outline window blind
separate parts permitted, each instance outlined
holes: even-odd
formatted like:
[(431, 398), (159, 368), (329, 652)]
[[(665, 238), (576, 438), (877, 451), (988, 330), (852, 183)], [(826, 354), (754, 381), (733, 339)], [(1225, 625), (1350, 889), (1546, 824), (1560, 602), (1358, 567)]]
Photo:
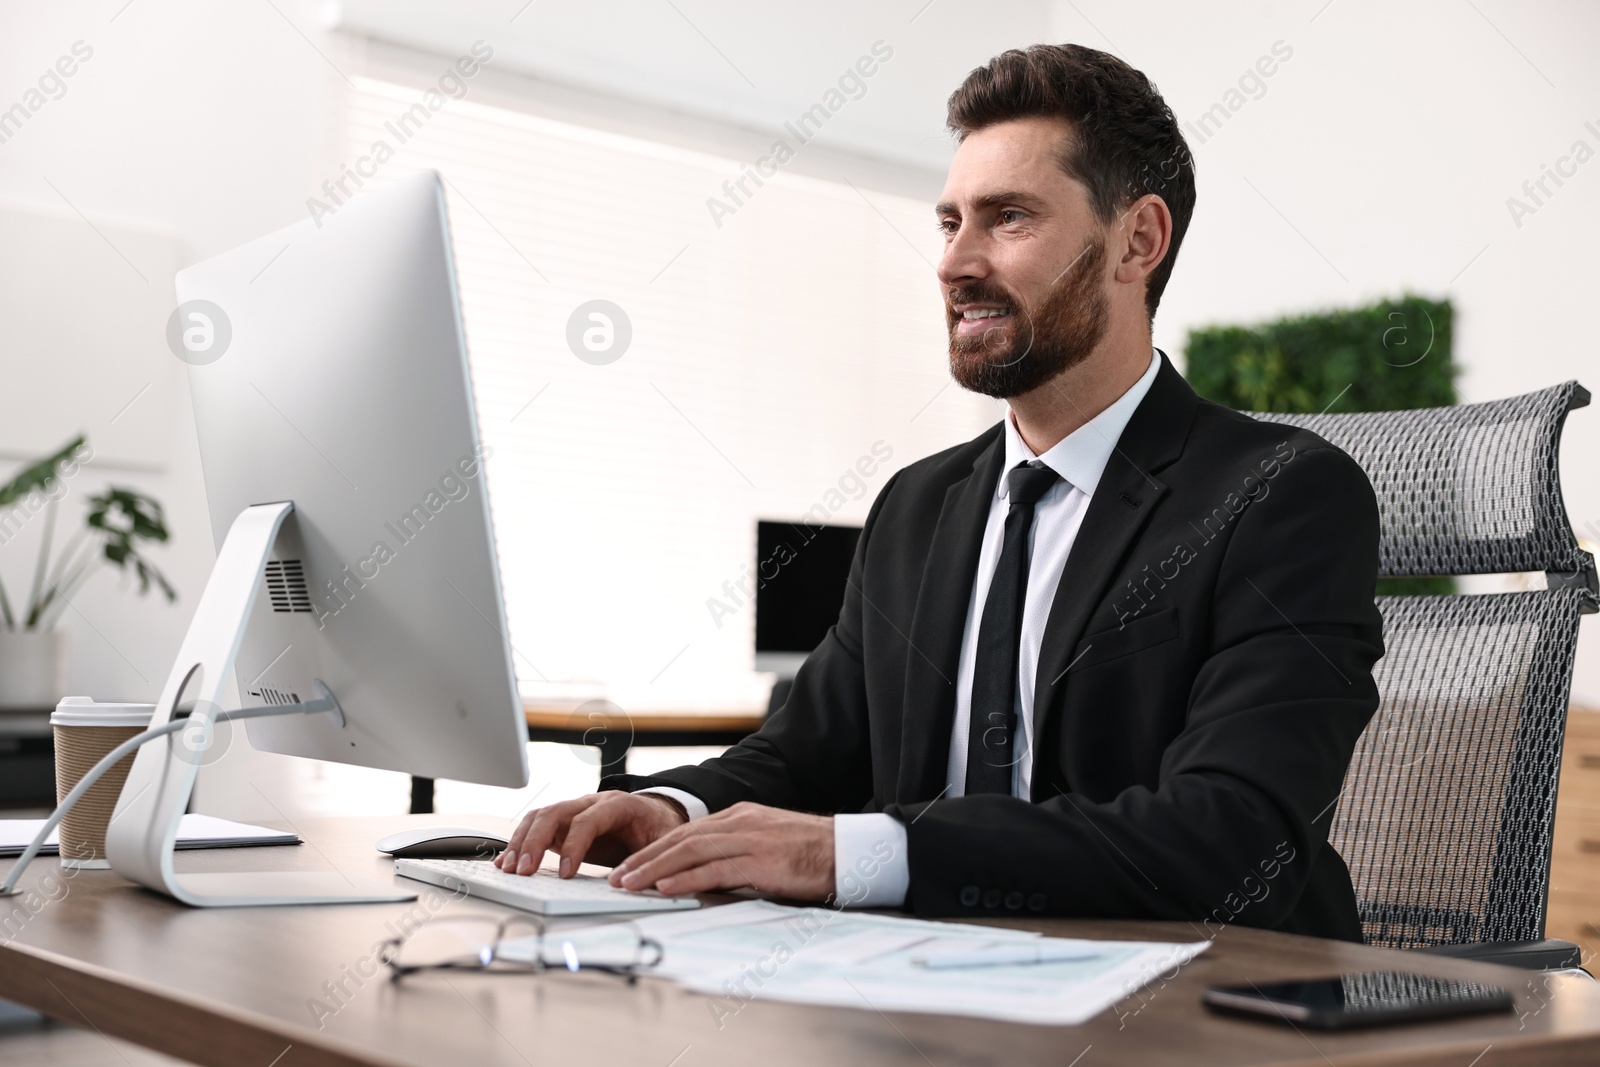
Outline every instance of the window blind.
[[(755, 527), (757, 517), (859, 524), (892, 472), (918, 458), (971, 437), (1000, 417), (1000, 407), (949, 384), (942, 306), (932, 268), (940, 243), (928, 202), (778, 170), (733, 202), (725, 188), (752, 164), (472, 101), (450, 100), (398, 144), (392, 128), (420, 99), (417, 89), (358, 77), (344, 140), (352, 163), (381, 140), (397, 151), (364, 181), (367, 189), (429, 167), (445, 180), (481, 433), (491, 451), (488, 482), (518, 675), (525, 696), (554, 702), (606, 698), (626, 709), (747, 708), (764, 704), (767, 680), (753, 671)], [(580, 358), (568, 344), (569, 318), (595, 299), (616, 304), (632, 328), (628, 348), (611, 363)], [(735, 210), (712, 212), (711, 197)]]

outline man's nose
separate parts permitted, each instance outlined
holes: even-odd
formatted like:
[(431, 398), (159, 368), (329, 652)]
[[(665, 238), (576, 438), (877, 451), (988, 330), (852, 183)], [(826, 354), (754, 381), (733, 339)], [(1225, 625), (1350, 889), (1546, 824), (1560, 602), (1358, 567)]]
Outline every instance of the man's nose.
[(963, 227), (945, 245), (936, 272), (941, 283), (947, 286), (963, 284), (988, 277), (991, 272), (979, 238)]

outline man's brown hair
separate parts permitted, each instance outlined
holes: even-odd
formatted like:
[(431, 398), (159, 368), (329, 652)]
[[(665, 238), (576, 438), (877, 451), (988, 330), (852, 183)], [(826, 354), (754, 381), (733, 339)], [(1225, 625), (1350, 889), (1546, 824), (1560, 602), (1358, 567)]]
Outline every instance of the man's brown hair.
[(1191, 218), (1195, 201), (1194, 163), (1173, 113), (1146, 76), (1111, 54), (1078, 45), (1040, 45), (1005, 52), (971, 73), (949, 99), (947, 124), (961, 141), (972, 132), (1010, 120), (1040, 116), (1066, 118), (1073, 129), (1064, 146), (1061, 162), (1064, 171), (1087, 189), (1092, 208), (1101, 224), (1109, 224), (1120, 211), (1145, 194), (1159, 194), (1171, 213), (1173, 222), (1169, 252), (1147, 278), (1146, 309), (1152, 320)]

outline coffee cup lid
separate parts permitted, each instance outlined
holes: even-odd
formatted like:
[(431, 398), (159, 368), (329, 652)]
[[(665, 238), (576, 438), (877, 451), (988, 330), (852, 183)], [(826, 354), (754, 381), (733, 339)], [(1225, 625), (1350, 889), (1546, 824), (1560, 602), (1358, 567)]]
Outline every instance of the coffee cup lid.
[(155, 705), (123, 702), (97, 703), (90, 697), (80, 696), (71, 696), (61, 699), (50, 719), (51, 725), (70, 726), (126, 727), (143, 727), (148, 725), (154, 713)]

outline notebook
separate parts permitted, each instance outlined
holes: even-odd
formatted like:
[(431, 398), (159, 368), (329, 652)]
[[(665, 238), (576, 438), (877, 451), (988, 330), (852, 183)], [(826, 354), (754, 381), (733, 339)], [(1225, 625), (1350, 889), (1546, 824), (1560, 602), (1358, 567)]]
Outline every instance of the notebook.
[[(185, 814), (181, 816), (176, 845), (177, 849), (191, 849), (300, 844), (302, 839), (296, 834), (200, 814)], [(0, 858), (20, 856), (47, 820), (43, 819), (0, 819)], [(56, 855), (58, 851), (57, 835), (52, 831), (39, 855)]]

